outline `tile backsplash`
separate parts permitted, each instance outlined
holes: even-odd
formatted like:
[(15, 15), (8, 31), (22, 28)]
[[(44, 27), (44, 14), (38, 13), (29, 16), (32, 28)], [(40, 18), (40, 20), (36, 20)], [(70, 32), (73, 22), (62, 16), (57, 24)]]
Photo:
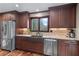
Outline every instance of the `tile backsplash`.
[[(50, 27), (49, 32), (39, 32), (43, 35), (48, 36), (61, 36), (66, 37), (69, 32), (69, 29), (67, 28), (51, 28)], [(36, 35), (37, 32), (30, 32), (30, 30), (26, 28), (19, 28), (16, 30), (16, 34), (17, 34), (30, 35)]]
[(29, 29), (25, 28), (19, 28), (17, 29), (16, 30), (16, 34), (30, 34), (30, 33)]

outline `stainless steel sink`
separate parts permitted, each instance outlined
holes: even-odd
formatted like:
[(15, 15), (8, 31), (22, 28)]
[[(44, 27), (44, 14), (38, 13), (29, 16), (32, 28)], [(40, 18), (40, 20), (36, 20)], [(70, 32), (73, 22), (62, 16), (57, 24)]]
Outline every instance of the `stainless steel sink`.
[(33, 35), (30, 37), (37, 37), (35, 38), (39, 37), (43, 37), (44, 36), (39, 36)]
[(39, 38), (44, 36), (39, 32), (37, 32), (36, 35), (32, 35), (31, 37), (35, 37), (38, 38), (39, 36)]

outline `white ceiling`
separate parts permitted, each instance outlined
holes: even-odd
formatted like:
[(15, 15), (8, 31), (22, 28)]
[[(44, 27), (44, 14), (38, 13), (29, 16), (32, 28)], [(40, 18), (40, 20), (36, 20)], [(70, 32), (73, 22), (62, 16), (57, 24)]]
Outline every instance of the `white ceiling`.
[(7, 3), (0, 3), (0, 12), (4, 12), (14, 10), (18, 9), (15, 7), (16, 4), (11, 3), (13, 4)]
[[(36, 12), (36, 9), (40, 9), (38, 10), (40, 11), (48, 10), (48, 7), (61, 5), (66, 4), (68, 3), (0, 3), (0, 12), (3, 12), (15, 10), (20, 11), (20, 12), (23, 11)], [(18, 6), (20, 7), (16, 7), (16, 4), (20, 5)]]

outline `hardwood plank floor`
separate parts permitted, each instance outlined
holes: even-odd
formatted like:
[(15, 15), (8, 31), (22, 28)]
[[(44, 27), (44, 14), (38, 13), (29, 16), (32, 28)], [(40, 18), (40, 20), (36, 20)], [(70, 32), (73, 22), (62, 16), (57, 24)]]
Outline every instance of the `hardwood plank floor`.
[(0, 49), (0, 56), (43, 56), (43, 55), (31, 52), (24, 51), (20, 50), (16, 50), (10, 51)]
[(4, 50), (0, 50), (0, 56), (3, 56), (9, 53), (9, 51)]

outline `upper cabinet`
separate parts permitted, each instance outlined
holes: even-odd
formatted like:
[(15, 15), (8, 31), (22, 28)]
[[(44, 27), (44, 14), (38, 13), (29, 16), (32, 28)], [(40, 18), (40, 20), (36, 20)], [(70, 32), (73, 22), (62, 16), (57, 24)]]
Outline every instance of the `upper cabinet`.
[(8, 12), (0, 13), (0, 21), (6, 20), (5, 21), (11, 20), (15, 20), (16, 22), (16, 27), (19, 28), (27, 28), (27, 23), (29, 20), (29, 13), (27, 12), (22, 12), (14, 11), (10, 11)]
[(18, 17), (17, 24), (17, 28), (27, 28), (27, 23), (29, 20), (29, 13), (27, 12), (20, 12), (22, 13), (18, 13)]
[(9, 12), (1, 13), (1, 18), (0, 19), (3, 20), (7, 21), (10, 20), (16, 20), (17, 18), (17, 11), (11, 11)]
[(49, 10), (49, 18), (50, 16), (49, 27), (52, 28), (75, 28), (76, 26), (76, 4), (69, 4), (65, 5), (53, 7), (50, 7)]
[(59, 23), (59, 13), (60, 11), (59, 10), (61, 9), (57, 8), (52, 8), (54, 9), (50, 9), (49, 14), (49, 27), (52, 28), (58, 28), (60, 26)]

